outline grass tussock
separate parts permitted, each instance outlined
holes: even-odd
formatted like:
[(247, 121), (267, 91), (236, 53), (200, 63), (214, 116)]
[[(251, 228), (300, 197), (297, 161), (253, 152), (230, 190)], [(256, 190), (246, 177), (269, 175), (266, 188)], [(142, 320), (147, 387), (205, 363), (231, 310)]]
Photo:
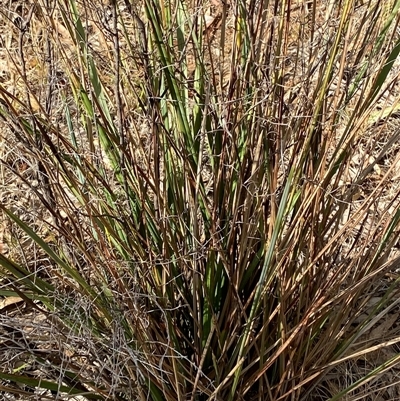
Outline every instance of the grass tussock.
[(399, 1), (220, 1), (145, 0), (139, 5), (131, 1), (41, 0), (1, 8), (0, 18), (5, 27), (1, 48), (0, 112), (2, 128), (1, 268), (0, 389), (10, 399), (54, 399), (68, 396), (73, 399), (185, 401), (388, 399), (397, 395), (398, 334), (399, 192), (397, 57), (400, 50)]

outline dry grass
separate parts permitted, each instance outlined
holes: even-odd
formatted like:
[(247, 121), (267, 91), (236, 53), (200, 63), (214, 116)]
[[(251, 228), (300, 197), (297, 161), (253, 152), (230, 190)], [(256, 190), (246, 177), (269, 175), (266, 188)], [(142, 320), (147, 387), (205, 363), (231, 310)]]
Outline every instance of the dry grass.
[[(384, 29), (396, 1), (378, 2), (289, 1), (267, 4), (250, 1), (247, 21), (242, 3), (190, 2), (187, 9), (162, 6), (157, 17), (149, 18), (158, 3), (146, 1), (142, 8), (131, 7), (129, 2), (76, 2), (79, 18), (74, 13), (72, 0), (1, 2), (0, 6), (0, 95), (3, 119), (1, 123), (1, 213), (0, 236), (3, 269), (0, 280), (0, 390), (7, 399), (56, 399), (56, 394), (74, 399), (235, 400), (394, 400), (400, 398), (398, 359), (399, 195), (398, 63), (385, 75), (385, 64), (399, 39), (396, 13), (389, 30)], [(119, 36), (113, 34), (117, 18)]]

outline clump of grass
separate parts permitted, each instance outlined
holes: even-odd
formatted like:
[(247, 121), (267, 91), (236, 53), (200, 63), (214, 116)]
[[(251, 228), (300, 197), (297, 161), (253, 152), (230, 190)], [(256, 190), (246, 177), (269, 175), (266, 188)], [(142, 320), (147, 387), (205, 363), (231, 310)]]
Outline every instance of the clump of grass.
[[(347, 363), (400, 341), (390, 326), (378, 339), (367, 337), (396, 307), (398, 256), (394, 250), (399, 234), (399, 188), (392, 180), (400, 166), (392, 150), (399, 134), (389, 133), (378, 149), (370, 149), (366, 136), (375, 134), (395, 110), (394, 102), (382, 106), (383, 96), (392, 88), (391, 75), (400, 48), (397, 33), (399, 1), (357, 3), (353, 1), (298, 4), (290, 1), (212, 3), (211, 14), (205, 4), (180, 0), (164, 3), (147, 0), (137, 9), (129, 2), (113, 2), (101, 11), (85, 1), (38, 1), (22, 27), (17, 26), (19, 48), (7, 52), (23, 89), (19, 92), (0, 85), (2, 115), (8, 143), (2, 162), (5, 179), (14, 180), (28, 195), (33, 211), (9, 198), (0, 205), (12, 233), (8, 238), (9, 255), (1, 254), (1, 296), (14, 297), (3, 320), (3, 337), (11, 356), (0, 374), (8, 393), (81, 396), (88, 399), (145, 400), (307, 400), (373, 396), (367, 385), (399, 362), (397, 354), (344, 384), (328, 375)], [(36, 60), (47, 77), (41, 87), (28, 60)], [(376, 117), (379, 105), (383, 117)]]

